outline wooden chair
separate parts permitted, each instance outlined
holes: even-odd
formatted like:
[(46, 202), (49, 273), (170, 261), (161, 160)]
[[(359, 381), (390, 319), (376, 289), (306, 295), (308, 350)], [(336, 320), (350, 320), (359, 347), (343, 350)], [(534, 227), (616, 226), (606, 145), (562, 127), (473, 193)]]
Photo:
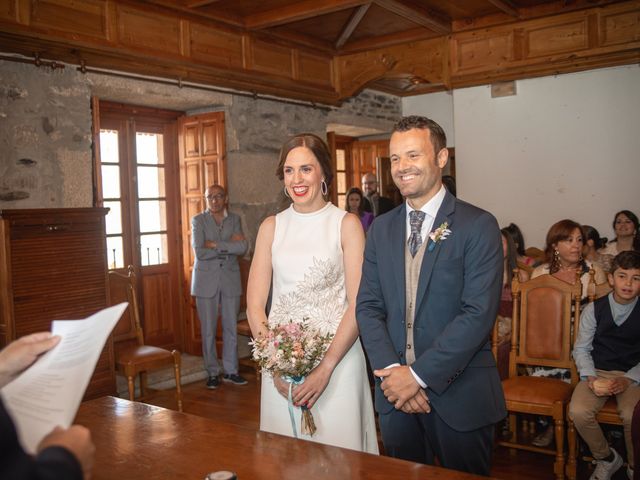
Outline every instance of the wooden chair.
[(136, 278), (133, 267), (129, 264), (126, 275), (116, 271), (109, 271), (111, 287), (125, 291), (129, 306), (122, 318), (126, 318), (128, 313), (129, 324), (123, 329), (118, 326), (114, 335), (114, 341), (116, 372), (127, 378), (129, 399), (135, 401), (135, 378), (140, 374), (140, 393), (143, 398), (148, 392), (146, 373), (149, 371), (158, 370), (169, 366), (173, 367), (175, 379), (178, 410), (182, 412), (182, 396), (180, 380), (181, 359), (180, 352), (176, 350), (171, 351), (161, 348), (144, 344), (144, 336), (140, 321), (140, 316), (137, 297)]
[[(237, 334), (246, 337), (251, 338), (252, 334), (249, 323), (247, 319), (246, 312), (247, 305), (246, 300), (246, 296), (249, 272), (251, 263), (250, 259), (243, 257), (238, 260), (240, 270), (242, 287), (243, 294), (241, 298), (240, 311), (237, 326)], [(249, 356), (239, 358), (239, 365), (245, 366), (255, 370), (256, 374), (256, 379), (260, 381), (261, 370), (258, 365), (253, 359), (250, 352)]]
[[(577, 377), (575, 366), (571, 360), (572, 330), (577, 327), (582, 284), (578, 281), (572, 285), (546, 274), (521, 284), (516, 275), (512, 282), (513, 310), (511, 347), (509, 362), (509, 377), (502, 382), (509, 416), (510, 439), (499, 443), (504, 446), (555, 455), (554, 472), (557, 479), (564, 479), (565, 453), (564, 448), (565, 414)], [(544, 448), (518, 442), (515, 413), (549, 416), (553, 418), (555, 429), (555, 448)], [(571, 370), (571, 383), (552, 378), (527, 376), (526, 367), (541, 366)]]
[(612, 290), (611, 286), (608, 282), (604, 282), (600, 284), (596, 284), (595, 279), (595, 271), (592, 267), (589, 272), (589, 281), (587, 291), (588, 298), (589, 302), (592, 302), (599, 298), (609, 294)]
[[(242, 335), (251, 338), (252, 336), (250, 326), (245, 314), (241, 313), (240, 318), (237, 325), (237, 331), (238, 335)], [(254, 361), (252, 356), (250, 352), (249, 356), (239, 358), (239, 364), (253, 369), (255, 370), (257, 380), (260, 381), (261, 377), (261, 371), (258, 363)]]
[[(569, 407), (567, 404), (567, 429), (568, 451), (567, 475), (570, 480), (576, 479), (577, 463), (578, 437), (577, 437), (574, 424), (568, 416), (568, 411)], [(596, 416), (596, 420), (600, 423), (622, 426), (622, 421), (617, 411), (617, 404), (614, 397), (610, 397)], [(595, 279), (595, 272), (593, 268), (589, 272), (590, 277), (588, 287), (588, 298), (590, 303), (608, 294), (612, 289), (608, 282), (596, 284)]]

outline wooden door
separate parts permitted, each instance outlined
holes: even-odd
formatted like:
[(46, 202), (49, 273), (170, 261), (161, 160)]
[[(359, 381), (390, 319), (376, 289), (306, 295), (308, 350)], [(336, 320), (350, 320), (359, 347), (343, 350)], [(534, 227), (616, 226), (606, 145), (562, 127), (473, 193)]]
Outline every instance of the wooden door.
[(190, 292), (194, 255), (191, 245), (191, 218), (205, 209), (204, 193), (207, 187), (213, 184), (219, 184), (227, 189), (224, 112), (214, 112), (206, 114), (180, 118), (178, 123), (179, 139), (181, 207), (183, 259), (182, 269), (184, 278), (182, 296), (186, 322), (184, 348), (187, 353), (201, 355), (201, 337), (195, 301)]
[(331, 201), (341, 209), (345, 209), (346, 203), (346, 193), (351, 187), (355, 186), (359, 187), (359, 183), (355, 184), (351, 184), (352, 172), (351, 145), (355, 139), (351, 137), (339, 136), (330, 131), (327, 136), (328, 140), (328, 144), (333, 156), (333, 163), (332, 167), (335, 175), (331, 192)]
[[(97, 152), (97, 204), (111, 209), (106, 218), (106, 237), (108, 266), (110, 270), (123, 269), (128, 265), (133, 265), (138, 279), (139, 304), (146, 343), (167, 348), (182, 348), (183, 339), (180, 282), (180, 247), (177, 136), (177, 118), (183, 113), (100, 101), (98, 145)], [(122, 320), (116, 328), (116, 335), (123, 328), (129, 328)], [(111, 298), (115, 302), (121, 299)]]
[[(351, 155), (352, 159), (351, 166), (352, 175), (351, 180), (353, 186), (361, 187), (361, 177), (366, 173), (374, 173), (380, 182), (380, 173), (378, 170), (377, 159), (380, 157), (389, 157), (389, 140), (376, 140), (372, 141), (358, 141), (352, 143), (351, 150)], [(381, 195), (386, 196), (383, 189), (378, 188)]]

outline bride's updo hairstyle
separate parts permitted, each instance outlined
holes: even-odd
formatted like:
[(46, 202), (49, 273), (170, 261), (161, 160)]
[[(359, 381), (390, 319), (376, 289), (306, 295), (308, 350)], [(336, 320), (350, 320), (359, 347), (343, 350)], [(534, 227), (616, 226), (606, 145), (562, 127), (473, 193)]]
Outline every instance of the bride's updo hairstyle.
[(331, 155), (326, 144), (321, 138), (316, 135), (308, 133), (304, 133), (293, 136), (284, 143), (281, 149), (279, 163), (276, 170), (276, 176), (281, 180), (285, 179), (283, 170), (286, 158), (290, 151), (298, 147), (305, 147), (311, 150), (321, 167), (324, 177), (325, 183), (330, 187), (333, 176), (331, 165)]

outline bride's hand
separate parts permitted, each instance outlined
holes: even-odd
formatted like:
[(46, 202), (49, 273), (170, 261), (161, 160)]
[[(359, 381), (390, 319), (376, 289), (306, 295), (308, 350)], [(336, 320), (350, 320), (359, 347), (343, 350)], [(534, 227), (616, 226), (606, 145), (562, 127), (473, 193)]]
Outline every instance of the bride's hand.
[(283, 377), (278, 376), (274, 376), (273, 381), (277, 391), (284, 397), (288, 400), (289, 385), (290, 384), (281, 378)]
[(306, 377), (303, 384), (295, 386), (293, 392), (293, 400), (295, 405), (300, 406), (306, 404), (307, 408), (311, 409), (312, 407), (319, 398), (326, 388), (330, 379), (332, 371), (328, 368), (320, 364)]

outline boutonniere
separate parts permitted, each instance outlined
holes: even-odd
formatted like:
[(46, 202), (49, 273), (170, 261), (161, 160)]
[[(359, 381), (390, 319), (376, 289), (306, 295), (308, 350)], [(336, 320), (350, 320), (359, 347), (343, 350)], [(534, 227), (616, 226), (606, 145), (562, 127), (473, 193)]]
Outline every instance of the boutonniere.
[(435, 248), (436, 244), (444, 240), (452, 233), (450, 229), (448, 229), (448, 222), (443, 222), (440, 226), (429, 233), (429, 237), (431, 242), (428, 246), (428, 251), (432, 251)]

